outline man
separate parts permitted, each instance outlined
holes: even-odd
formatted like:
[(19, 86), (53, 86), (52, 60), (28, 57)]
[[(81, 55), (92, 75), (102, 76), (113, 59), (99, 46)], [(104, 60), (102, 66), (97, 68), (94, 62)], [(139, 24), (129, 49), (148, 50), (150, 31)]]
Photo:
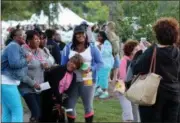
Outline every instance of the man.
[(56, 31), (51, 29), (47, 29), (45, 32), (45, 33), (47, 36), (48, 41), (47, 42), (47, 47), (50, 51), (51, 55), (54, 57), (56, 64), (60, 64), (60, 59), (59, 48), (56, 42), (55, 41), (55, 35)]

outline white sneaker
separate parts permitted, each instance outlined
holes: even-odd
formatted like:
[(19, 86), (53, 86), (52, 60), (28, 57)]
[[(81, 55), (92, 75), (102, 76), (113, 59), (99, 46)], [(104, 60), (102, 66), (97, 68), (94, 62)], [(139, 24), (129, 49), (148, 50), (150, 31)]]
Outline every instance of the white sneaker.
[(95, 97), (100, 95), (103, 91), (100, 87), (96, 89), (95, 93)]

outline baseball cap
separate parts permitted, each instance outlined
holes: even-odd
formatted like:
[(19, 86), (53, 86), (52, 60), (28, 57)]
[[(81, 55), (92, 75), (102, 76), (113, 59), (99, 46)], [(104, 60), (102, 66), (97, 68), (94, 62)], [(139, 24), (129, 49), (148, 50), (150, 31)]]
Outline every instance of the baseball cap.
[(82, 33), (80, 32), (85, 33), (85, 29), (81, 26), (76, 26), (74, 30), (74, 33)]
[(84, 21), (79, 25), (82, 25), (89, 26), (86, 21)]

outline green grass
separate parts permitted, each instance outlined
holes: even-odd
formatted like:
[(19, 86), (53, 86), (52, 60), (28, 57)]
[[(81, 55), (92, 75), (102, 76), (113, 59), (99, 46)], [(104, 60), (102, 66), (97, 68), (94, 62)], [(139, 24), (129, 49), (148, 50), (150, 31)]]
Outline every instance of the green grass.
[[(96, 99), (94, 101), (94, 110), (95, 114), (94, 118), (94, 122), (118, 122), (122, 121), (121, 117), (122, 111), (118, 100), (116, 99), (111, 98), (111, 99), (106, 100), (102, 100)], [(79, 100), (76, 106), (77, 116), (76, 122), (84, 122), (84, 110), (83, 105), (81, 100)], [(23, 100), (25, 114), (26, 113), (28, 112), (28, 109), (24, 102)]]
[[(98, 99), (94, 100), (94, 110), (95, 114), (94, 118), (94, 122), (118, 122), (122, 121), (121, 118), (121, 114), (122, 114), (120, 106), (119, 101), (115, 99), (103, 100), (96, 100)], [(77, 120), (75, 121), (80, 122), (84, 122), (84, 110), (83, 106), (81, 102), (81, 100), (79, 100), (77, 106), (76, 105), (77, 115)]]

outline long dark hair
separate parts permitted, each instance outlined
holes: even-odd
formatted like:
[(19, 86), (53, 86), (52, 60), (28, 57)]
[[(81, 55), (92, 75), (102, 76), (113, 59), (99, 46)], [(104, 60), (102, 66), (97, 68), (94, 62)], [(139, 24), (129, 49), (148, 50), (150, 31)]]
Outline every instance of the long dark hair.
[[(76, 50), (77, 46), (79, 43), (77, 40), (75, 35), (77, 34), (75, 33), (74, 32), (72, 40), (72, 44), (71, 48), (72, 50)], [(88, 37), (86, 33), (86, 37), (84, 45), (85, 48), (88, 48), (89, 44), (88, 39)]]
[(98, 34), (103, 38), (102, 43), (106, 42), (104, 41), (107, 40), (108, 40), (106, 33), (104, 31), (100, 31)]

